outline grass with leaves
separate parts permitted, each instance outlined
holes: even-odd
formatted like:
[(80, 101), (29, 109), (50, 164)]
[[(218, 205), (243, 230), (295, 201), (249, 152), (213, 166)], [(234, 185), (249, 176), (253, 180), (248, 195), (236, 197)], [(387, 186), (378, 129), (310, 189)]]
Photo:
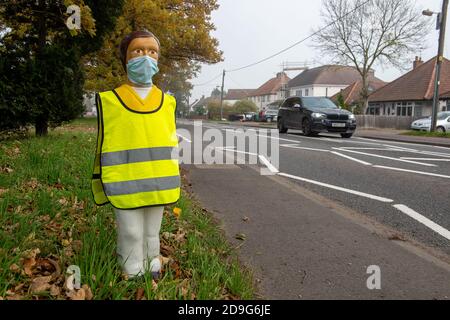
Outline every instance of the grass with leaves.
[[(181, 211), (181, 215), (175, 215), (173, 207), (166, 207), (164, 214), (161, 233), (161, 250), (163, 265), (162, 278), (156, 283), (149, 274), (137, 279), (128, 279), (122, 273), (116, 258), (116, 229), (112, 206), (98, 207), (93, 203), (90, 186), (96, 140), (96, 119), (80, 119), (50, 132), (47, 137), (33, 137), (1, 140), (0, 157), (0, 299), (187, 299), (253, 299), (255, 295), (251, 272), (240, 265), (235, 250), (230, 247), (220, 229), (213, 221), (211, 215), (200, 207), (183, 188), (182, 197), (177, 205)], [(78, 290), (67, 286), (69, 274), (65, 271), (72, 265), (80, 266), (82, 289)]]

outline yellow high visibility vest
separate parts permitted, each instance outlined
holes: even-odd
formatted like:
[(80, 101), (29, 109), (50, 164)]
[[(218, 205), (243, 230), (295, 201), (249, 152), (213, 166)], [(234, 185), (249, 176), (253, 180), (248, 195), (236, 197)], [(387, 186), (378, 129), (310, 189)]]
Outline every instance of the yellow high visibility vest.
[(98, 120), (97, 148), (92, 179), (92, 191), (95, 203), (100, 206), (109, 203), (114, 207), (120, 209), (131, 209), (172, 204), (178, 201), (180, 196), (180, 180), (179, 165), (177, 157), (178, 143), (176, 132), (175, 116), (176, 102), (175, 98), (164, 93), (154, 85), (148, 98), (141, 100), (131, 87), (124, 85), (111, 91), (102, 92), (97, 94), (96, 101)]

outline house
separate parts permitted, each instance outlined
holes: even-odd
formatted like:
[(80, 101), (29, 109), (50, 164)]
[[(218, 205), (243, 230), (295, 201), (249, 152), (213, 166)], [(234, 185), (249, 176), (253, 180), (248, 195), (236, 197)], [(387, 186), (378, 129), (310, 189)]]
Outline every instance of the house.
[(224, 98), (224, 103), (228, 103), (230, 105), (234, 105), (237, 101), (249, 99), (247, 98), (256, 90), (252, 89), (229, 89), (227, 93)]
[[(376, 91), (371, 94), (369, 98), (369, 107), (366, 113), (368, 114), (392, 116), (407, 116), (417, 118), (422, 117), (431, 116), (432, 112), (436, 65), (436, 56), (425, 63), (417, 56), (413, 64), (413, 69), (399, 78)], [(447, 106), (446, 97), (445, 93), (450, 92), (450, 61), (444, 58), (442, 65), (441, 74), (440, 92), (442, 101), (440, 100), (439, 111), (444, 110)]]
[(450, 91), (446, 92), (440, 96), (440, 100), (444, 101), (445, 105), (442, 107), (442, 111), (450, 111)]
[(260, 111), (265, 110), (268, 105), (278, 100), (286, 99), (286, 86), (290, 79), (284, 72), (280, 72), (273, 78), (269, 80), (257, 89), (253, 91), (249, 97), (249, 99), (255, 103), (258, 107)]
[[(331, 97), (330, 99), (334, 101), (337, 105), (339, 102), (339, 97), (342, 97), (344, 104), (352, 108), (362, 104), (362, 99), (361, 94), (363, 86), (362, 81), (363, 80), (359, 80), (353, 83), (349, 86)], [(374, 77), (369, 80), (368, 90), (369, 94), (381, 88), (388, 83)]]
[[(338, 65), (327, 65), (309, 69), (307, 69), (291, 80), (288, 84), (289, 96), (303, 96), (326, 97), (331, 97), (361, 80), (361, 76), (355, 67)], [(369, 75), (369, 80), (374, 83), (382, 82), (381, 80), (375, 77), (373, 69)]]

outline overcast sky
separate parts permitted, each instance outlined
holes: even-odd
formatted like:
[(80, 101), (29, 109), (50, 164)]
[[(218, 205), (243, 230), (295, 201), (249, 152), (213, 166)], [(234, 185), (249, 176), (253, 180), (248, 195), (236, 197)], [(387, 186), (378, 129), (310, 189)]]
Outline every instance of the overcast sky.
[[(224, 53), (224, 62), (213, 65), (204, 65), (198, 77), (192, 80), (192, 84), (203, 84), (221, 74), (223, 69), (229, 70), (250, 64), (265, 58), (289, 46), (311, 34), (312, 30), (321, 25), (320, 16), (321, 0), (218, 0), (220, 8), (212, 14), (213, 22), (217, 29), (212, 35), (220, 41), (219, 47)], [(232, 89), (250, 89), (258, 87), (281, 71), (281, 65), (283, 61), (296, 62), (308, 62), (311, 68), (330, 62), (311, 47), (311, 42), (307, 41), (272, 59), (253, 67), (227, 74), (225, 84), (225, 90)], [(425, 61), (437, 55), (438, 39), (438, 32), (433, 28), (429, 36), (425, 39), (428, 49), (418, 53)], [(215, 87), (221, 85), (221, 76), (205, 86), (196, 86), (192, 92), (191, 103), (203, 95), (208, 96)], [(385, 81), (391, 81), (399, 77), (403, 73), (393, 68), (384, 69), (377, 65), (375, 75)], [(442, 0), (412, 0), (420, 10), (428, 8), (433, 11), (441, 11), (442, 5)], [(445, 56), (450, 57), (450, 20), (448, 18)], [(297, 73), (288, 73), (292, 78)], [(429, 19), (437, 20), (435, 16)]]

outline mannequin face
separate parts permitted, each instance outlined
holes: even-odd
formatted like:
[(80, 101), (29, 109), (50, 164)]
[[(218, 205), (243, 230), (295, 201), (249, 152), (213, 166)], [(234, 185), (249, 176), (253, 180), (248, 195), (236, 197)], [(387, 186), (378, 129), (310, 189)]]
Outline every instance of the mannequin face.
[(158, 43), (155, 38), (151, 38), (147, 37), (148, 38), (137, 38), (132, 40), (128, 47), (127, 51), (126, 64), (130, 59), (142, 56), (147, 55), (153, 58), (158, 61), (159, 55), (159, 47)]

